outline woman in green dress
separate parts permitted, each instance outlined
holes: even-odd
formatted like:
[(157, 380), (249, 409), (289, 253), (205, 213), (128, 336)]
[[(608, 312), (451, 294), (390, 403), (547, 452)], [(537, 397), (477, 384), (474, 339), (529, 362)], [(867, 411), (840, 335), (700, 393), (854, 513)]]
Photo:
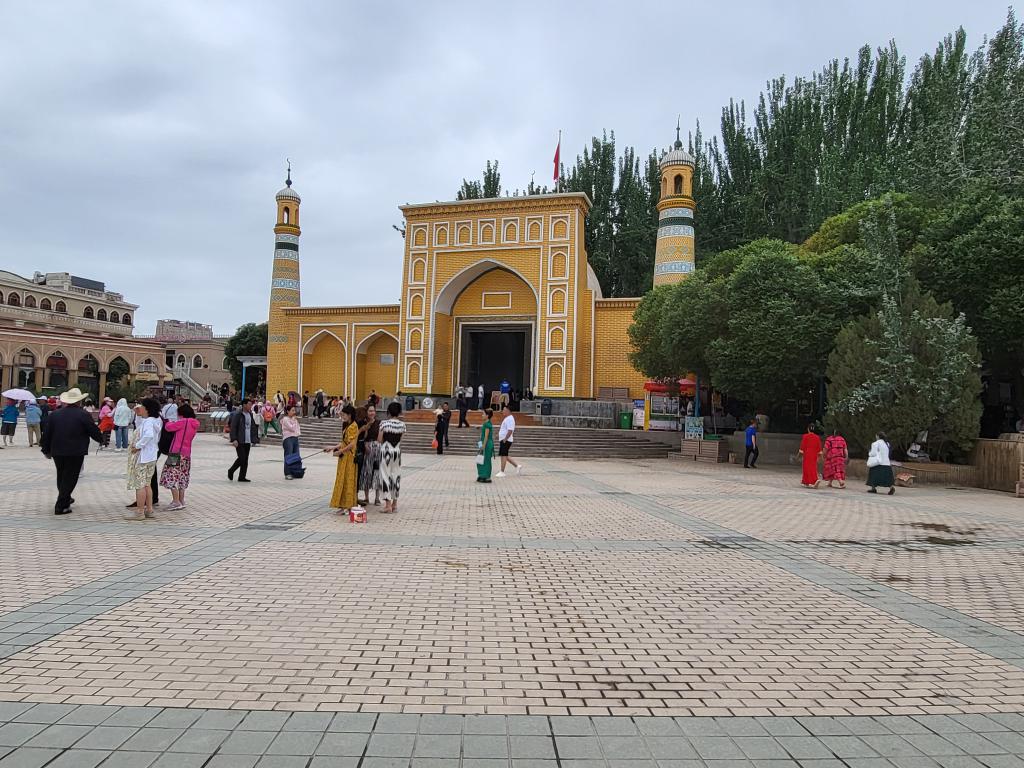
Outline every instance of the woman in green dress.
[(485, 418), (482, 425), (480, 441), (478, 447), (480, 452), (477, 459), (477, 470), (478, 474), (477, 483), (491, 483), (492, 459), (494, 451), (493, 436), (493, 426), (491, 421), (493, 414), (493, 409), (485, 409)]

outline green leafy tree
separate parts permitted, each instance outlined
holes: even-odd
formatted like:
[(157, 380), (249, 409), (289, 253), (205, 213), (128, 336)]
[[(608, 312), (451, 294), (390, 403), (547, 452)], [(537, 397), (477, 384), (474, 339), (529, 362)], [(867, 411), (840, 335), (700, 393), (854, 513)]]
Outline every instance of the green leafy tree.
[(863, 451), (881, 430), (899, 453), (905, 450), (922, 430), (928, 430), (928, 449), (937, 457), (948, 457), (953, 448), (963, 457), (976, 438), (982, 406), (978, 396), (981, 390), (978, 346), (963, 315), (954, 316), (948, 305), (939, 305), (932, 296), (913, 287), (901, 301), (887, 293), (881, 310), (853, 321), (840, 331), (828, 365), (830, 400), (827, 423), (841, 431), (859, 450)]
[(471, 181), (464, 179), (462, 184), (456, 195), (456, 200), (460, 200), (481, 199), (483, 196), (482, 183), (478, 180)]
[(582, 155), (577, 157), (575, 165), (563, 176), (561, 187), (566, 192), (585, 192), (593, 203), (585, 222), (585, 244), (590, 262), (606, 296), (613, 296), (615, 283), (613, 259), (614, 249), (614, 217), (615, 203), (614, 196), (617, 166), (616, 162), (615, 135), (611, 132), (592, 139), (590, 148), (585, 148)]
[(930, 449), (941, 455), (947, 445), (966, 452), (977, 435), (981, 404), (978, 398), (981, 389), (978, 346), (963, 314), (956, 316), (948, 305), (941, 305), (929, 294), (922, 291), (916, 279), (908, 274), (899, 252), (896, 218), (891, 209), (873, 219), (866, 220), (861, 224), (864, 247), (875, 260), (882, 299), (880, 310), (848, 323), (837, 336), (836, 347), (830, 356), (827, 374), (830, 384), (829, 421), (863, 450), (878, 431), (884, 431), (897, 450), (905, 450), (921, 430), (927, 430)]
[[(878, 269), (890, 270), (897, 266), (902, 277), (909, 273), (912, 250), (916, 247), (922, 232), (936, 213), (906, 194), (890, 193), (874, 199), (855, 204), (841, 213), (826, 219), (814, 234), (807, 239), (800, 252), (816, 270), (823, 281), (823, 288), (836, 308), (837, 314), (847, 320), (877, 310), (882, 298), (882, 288), (890, 272), (880, 274)], [(891, 218), (895, 223), (891, 247), (899, 264), (890, 264), (871, 253), (864, 240), (864, 223), (883, 219), (887, 221)]]
[(713, 386), (747, 401), (779, 404), (811, 392), (822, 375), (839, 324), (816, 271), (798, 257), (796, 246), (766, 238), (743, 247), (747, 255), (726, 280), (726, 316), (723, 332), (708, 345), (706, 356)]
[[(654, 253), (656, 248), (657, 224), (657, 210), (651, 204), (650, 169), (652, 158), (648, 158), (643, 173), (634, 149), (628, 146), (623, 152), (618, 168), (618, 181), (614, 194), (612, 257), (611, 264), (611, 296), (641, 296), (649, 290), (653, 282)], [(655, 180), (655, 190), (659, 182)]]
[(652, 379), (667, 379), (677, 374), (679, 369), (678, 364), (666, 352), (662, 321), (664, 316), (666, 303), (674, 299), (677, 286), (663, 285), (655, 288), (645, 295), (634, 313), (633, 323), (627, 331), (632, 345), (631, 362), (637, 369)]
[(471, 180), (463, 179), (462, 184), (456, 195), (456, 200), (463, 200), (499, 197), (501, 193), (500, 175), (497, 160), (492, 162), (488, 160), (485, 166), (482, 180)]
[(496, 159), (493, 164), (488, 160), (483, 174), (482, 188), (483, 198), (495, 198), (500, 196), (502, 191), (500, 180), (500, 174), (498, 168), (498, 162)]
[(268, 323), (248, 323), (239, 327), (235, 333), (228, 341), (225, 347), (225, 355), (235, 388), (240, 390), (242, 378), (242, 365), (236, 358), (240, 356), (263, 356), (267, 354), (268, 336)]
[(1024, 24), (1019, 24), (1011, 7), (1004, 25), (990, 40), (983, 54), (979, 53), (976, 59), (977, 64), (970, 85), (970, 107), (966, 114), (962, 152), (958, 155), (962, 181), (980, 181), (1004, 192), (1021, 193), (1024, 189)]
[(986, 188), (976, 188), (935, 217), (921, 236), (921, 242), (914, 252), (915, 269), (924, 287), (934, 293), (938, 300), (951, 302), (957, 310), (963, 312), (977, 335), (983, 357), (996, 379), (1016, 380), (1023, 390), (1022, 371), (1024, 367), (1024, 198), (1006, 196)]

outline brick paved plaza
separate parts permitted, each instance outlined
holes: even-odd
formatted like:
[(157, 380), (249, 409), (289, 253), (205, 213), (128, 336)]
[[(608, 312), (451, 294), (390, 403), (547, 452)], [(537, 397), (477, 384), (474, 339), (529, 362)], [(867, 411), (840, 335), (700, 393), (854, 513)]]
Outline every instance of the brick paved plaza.
[(326, 507), (335, 465), (327, 455), (308, 460), (304, 480), (284, 482), (278, 447), (255, 450), (250, 485), (231, 484), (224, 474), (234, 454), (220, 436), (202, 436), (196, 443), (187, 509), (141, 523), (125, 522), (124, 454), (89, 456), (72, 516), (53, 516), (53, 466), (24, 446), (0, 452), (4, 480), (0, 503), (0, 766), (271, 767), (278, 766), (448, 766), (705, 768), (813, 766), (817, 768), (1024, 767), (1024, 504), (1007, 495), (943, 488), (902, 489), (896, 497), (869, 496), (855, 483), (848, 490), (803, 490), (797, 469), (754, 471), (665, 460), (642, 462), (528, 460), (525, 474), (479, 486), (471, 457), (407, 456), (400, 514), (370, 514), (367, 525), (349, 524)]

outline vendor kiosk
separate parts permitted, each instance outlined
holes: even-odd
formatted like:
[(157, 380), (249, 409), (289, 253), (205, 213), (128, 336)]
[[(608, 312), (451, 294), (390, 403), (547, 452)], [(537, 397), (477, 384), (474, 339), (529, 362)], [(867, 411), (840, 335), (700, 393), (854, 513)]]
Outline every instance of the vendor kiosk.
[(644, 384), (645, 395), (644, 404), (644, 429), (652, 431), (677, 431), (681, 430), (681, 424), (680, 399), (678, 388), (662, 382), (649, 381)]

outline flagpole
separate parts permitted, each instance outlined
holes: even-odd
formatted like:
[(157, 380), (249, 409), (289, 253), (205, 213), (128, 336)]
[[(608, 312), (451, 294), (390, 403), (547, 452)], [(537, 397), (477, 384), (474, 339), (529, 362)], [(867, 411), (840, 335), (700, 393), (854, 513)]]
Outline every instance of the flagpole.
[[(556, 177), (556, 194), (560, 192), (560, 168), (561, 167), (556, 167), (555, 171)], [(558, 147), (559, 161), (560, 161), (560, 151), (561, 129), (559, 129), (558, 134), (558, 141), (556, 146)]]

